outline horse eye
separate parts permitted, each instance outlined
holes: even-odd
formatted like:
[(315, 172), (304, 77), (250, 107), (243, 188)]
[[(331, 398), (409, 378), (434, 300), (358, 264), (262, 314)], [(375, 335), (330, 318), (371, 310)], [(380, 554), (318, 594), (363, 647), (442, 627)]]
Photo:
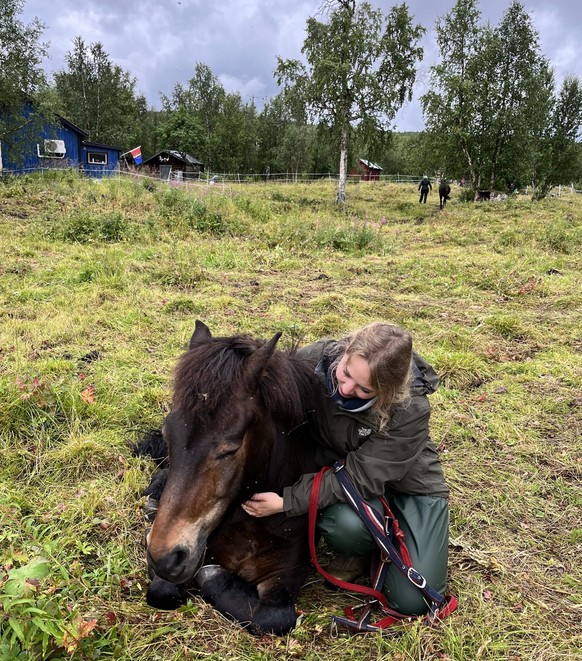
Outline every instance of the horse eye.
[(220, 460), (230, 456), (236, 454), (240, 448), (236, 447), (228, 450), (226, 450), (218, 454), (216, 457), (217, 460)]

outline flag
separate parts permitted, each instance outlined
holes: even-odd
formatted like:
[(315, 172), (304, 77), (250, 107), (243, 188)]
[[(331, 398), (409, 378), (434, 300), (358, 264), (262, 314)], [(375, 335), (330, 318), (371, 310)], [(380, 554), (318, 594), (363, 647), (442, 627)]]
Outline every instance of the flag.
[(142, 163), (141, 146), (140, 146), (130, 150), (130, 153), (133, 159), (135, 165), (138, 165)]

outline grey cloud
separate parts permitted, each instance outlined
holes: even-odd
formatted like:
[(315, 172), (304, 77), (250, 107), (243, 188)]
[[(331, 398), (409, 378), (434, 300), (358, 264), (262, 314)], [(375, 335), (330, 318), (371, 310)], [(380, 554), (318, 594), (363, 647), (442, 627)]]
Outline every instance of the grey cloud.
[[(70, 50), (75, 36), (80, 36), (87, 42), (101, 41), (112, 60), (130, 72), (137, 80), (137, 86), (151, 105), (159, 106), (160, 92), (169, 94), (177, 82), (184, 84), (192, 77), (197, 61), (207, 64), (229, 92), (238, 91), (245, 100), (252, 96), (260, 99), (276, 94), (277, 90), (273, 75), (277, 56), (299, 58), (307, 18), (318, 14), (322, 4), (321, 0), (224, 0), (217, 2), (202, 0), (49, 0), (27, 0), (23, 18), (27, 23), (36, 15), (47, 27), (45, 38), (51, 42), (51, 60), (46, 64), (49, 71), (64, 68), (64, 54)], [(558, 81), (566, 74), (582, 76), (582, 48), (578, 33), (582, 18), (582, 4), (577, 0), (553, 0), (551, 5), (545, 0), (530, 0), (523, 3), (530, 12), (539, 34), (542, 51), (555, 67)], [(437, 54), (434, 42), (434, 26), (436, 18), (450, 11), (454, 4), (453, 0), (408, 0), (409, 12), (428, 30), (424, 39), (425, 59), (419, 68), (415, 100), (426, 90), (429, 68)], [(397, 123), (400, 130), (419, 130), (422, 126), (422, 116), (416, 100), (399, 114)], [(511, 0), (481, 0), (480, 7), (485, 19), (497, 22), (509, 5)], [(374, 4), (385, 10), (393, 4), (374, 0)]]

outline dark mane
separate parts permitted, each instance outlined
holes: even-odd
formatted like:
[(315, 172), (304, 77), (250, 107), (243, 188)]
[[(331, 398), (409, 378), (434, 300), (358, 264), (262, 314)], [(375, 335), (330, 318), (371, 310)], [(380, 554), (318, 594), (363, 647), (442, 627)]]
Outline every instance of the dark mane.
[[(229, 399), (242, 387), (245, 364), (250, 355), (266, 342), (243, 335), (231, 337), (216, 337), (187, 351), (178, 362), (175, 375), (173, 406), (202, 422), (214, 418), (219, 410), (228, 405)], [(301, 420), (312, 399), (312, 394), (317, 385), (311, 368), (295, 357), (292, 353), (275, 350), (260, 378), (258, 393), (265, 411), (290, 424)]]

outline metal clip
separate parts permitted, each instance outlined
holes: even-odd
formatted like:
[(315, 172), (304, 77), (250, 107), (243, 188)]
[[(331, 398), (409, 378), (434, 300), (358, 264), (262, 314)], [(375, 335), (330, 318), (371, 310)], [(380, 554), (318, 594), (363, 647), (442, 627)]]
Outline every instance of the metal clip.
[(336, 620), (332, 618), (331, 624), (330, 627), (330, 638), (338, 638), (339, 636), (339, 632), (338, 625)]

